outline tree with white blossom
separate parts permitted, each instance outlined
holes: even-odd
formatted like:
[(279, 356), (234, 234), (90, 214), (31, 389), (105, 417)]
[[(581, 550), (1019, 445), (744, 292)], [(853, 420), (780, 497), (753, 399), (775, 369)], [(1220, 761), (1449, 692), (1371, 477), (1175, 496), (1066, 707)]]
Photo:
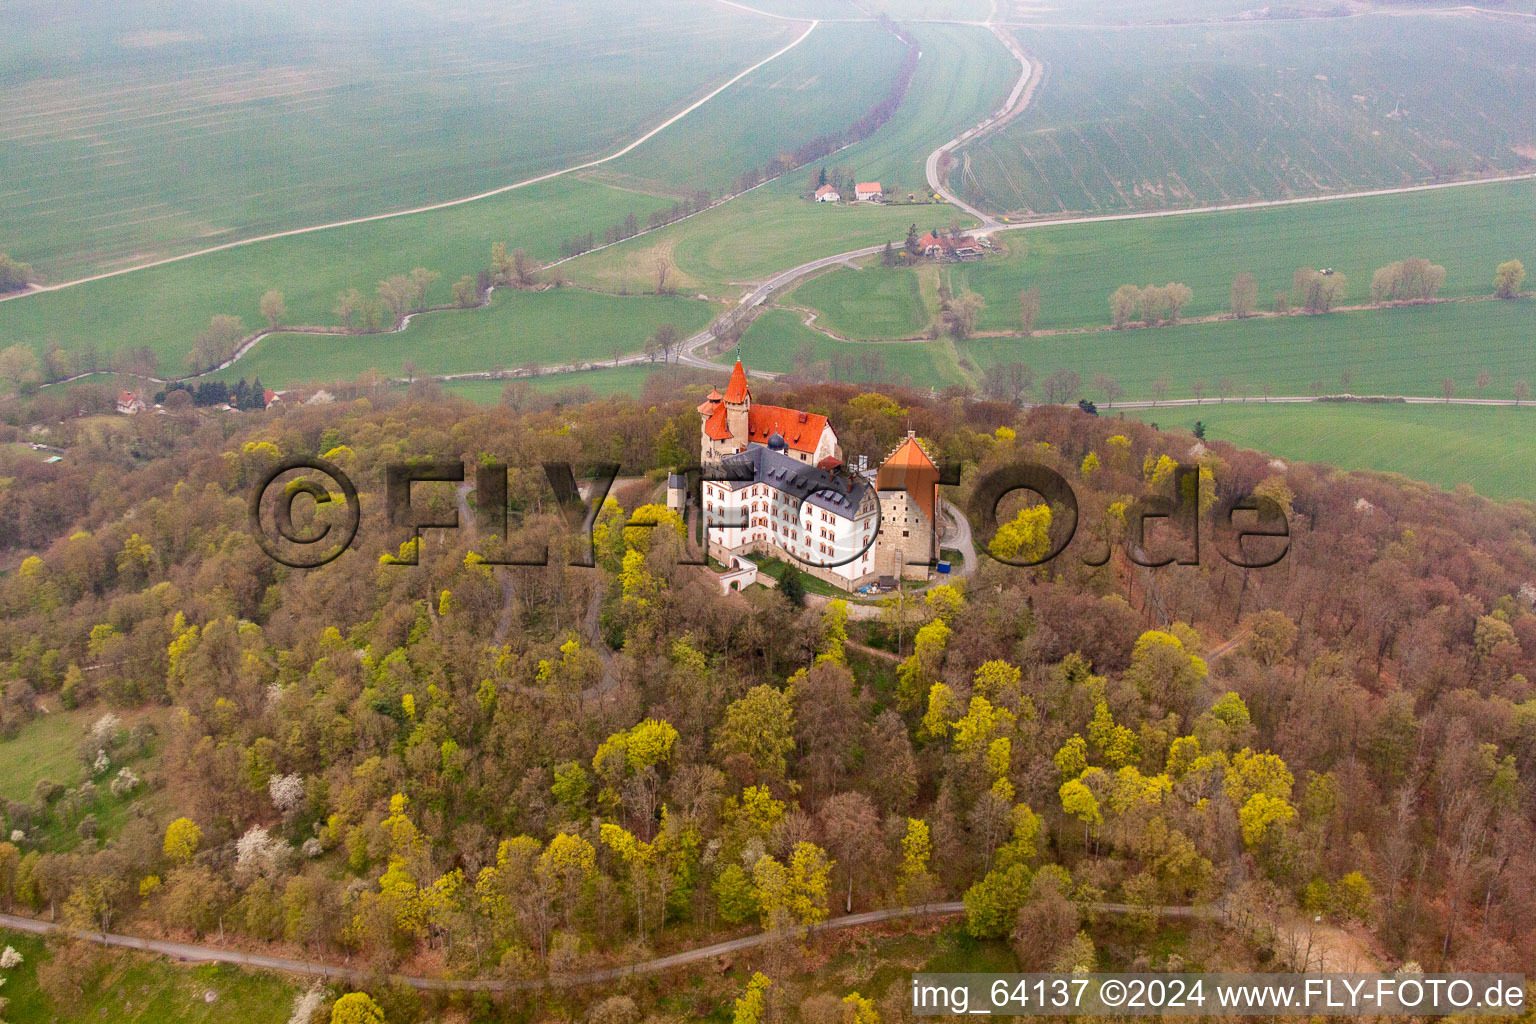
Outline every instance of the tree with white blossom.
[(269, 795), (275, 808), (286, 817), (290, 817), (302, 808), (305, 797), (305, 785), (302, 777), (296, 773), (286, 775), (273, 775), (269, 778), (268, 787)]

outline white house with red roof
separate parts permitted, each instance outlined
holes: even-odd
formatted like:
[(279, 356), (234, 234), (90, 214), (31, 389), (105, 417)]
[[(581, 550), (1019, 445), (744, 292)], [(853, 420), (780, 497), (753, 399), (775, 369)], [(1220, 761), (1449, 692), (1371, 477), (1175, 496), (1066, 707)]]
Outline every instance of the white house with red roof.
[(860, 201), (880, 201), (883, 197), (881, 182), (861, 182), (855, 185), (855, 200)]
[(119, 394), (116, 405), (118, 413), (128, 415), (136, 414), (146, 410), (147, 404), (136, 393), (125, 391)]
[(815, 202), (830, 202), (837, 203), (840, 199), (840, 193), (831, 184), (819, 186), (814, 195)]
[[(726, 566), (752, 552), (785, 559), (811, 575), (850, 591), (885, 577), (927, 578), (927, 561), (937, 554), (934, 529), (936, 466), (911, 435), (870, 478), (848, 472), (835, 433), (824, 416), (776, 406), (753, 404), (744, 366), (737, 361), (724, 394), (714, 389), (700, 405), (702, 462), (706, 475), (700, 489), (710, 555)], [(669, 481), (669, 505), (682, 506), (682, 479)]]

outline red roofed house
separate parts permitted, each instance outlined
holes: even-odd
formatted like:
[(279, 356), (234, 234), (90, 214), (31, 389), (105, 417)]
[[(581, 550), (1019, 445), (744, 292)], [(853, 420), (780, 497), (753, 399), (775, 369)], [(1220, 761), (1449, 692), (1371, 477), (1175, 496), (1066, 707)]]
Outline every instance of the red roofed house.
[(814, 197), (816, 202), (838, 202), (840, 199), (840, 195), (837, 189), (830, 184), (820, 186), (816, 191)]
[(855, 199), (859, 201), (880, 201), (883, 197), (882, 187), (879, 182), (856, 183), (855, 190)]
[(947, 237), (928, 232), (918, 239), (919, 251), (925, 256), (932, 258), (944, 258), (964, 260), (977, 259), (985, 254), (981, 246), (972, 236)]
[(124, 391), (117, 398), (117, 411), (121, 414), (135, 414), (144, 411), (148, 406), (136, 393)]

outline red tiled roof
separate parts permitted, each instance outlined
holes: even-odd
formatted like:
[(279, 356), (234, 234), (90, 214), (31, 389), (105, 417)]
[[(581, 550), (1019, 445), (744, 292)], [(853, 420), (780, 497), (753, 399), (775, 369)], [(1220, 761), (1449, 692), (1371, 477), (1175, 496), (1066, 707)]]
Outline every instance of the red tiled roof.
[(829, 194), (836, 194), (837, 190), (829, 184), (819, 187), (814, 194), (818, 197)]
[(721, 404), (714, 407), (714, 411), (705, 422), (705, 432), (707, 436), (716, 441), (727, 440), (732, 436), (727, 423), (727, 411), (725, 405)]
[(750, 393), (744, 368), (741, 362), (737, 360), (734, 366), (723, 400), (728, 403), (739, 404), (746, 400)]
[(718, 389), (713, 389), (702, 403), (697, 407), (697, 411), (702, 414), (706, 415), (710, 414), (716, 405), (720, 403), (722, 397)]
[(118, 398), (118, 404), (128, 404), (134, 401), (138, 397), (134, 393), (125, 391), (121, 393)]
[(748, 441), (765, 444), (774, 433), (781, 434), (789, 448), (807, 453), (814, 452), (827, 426), (826, 416), (776, 406), (754, 405), (748, 411)]
[(856, 192), (879, 192), (883, 191), (879, 182), (856, 183)]
[(913, 437), (909, 435), (877, 471), (876, 485), (878, 490), (905, 490), (919, 506), (930, 521), (934, 521), (934, 507), (935, 487), (939, 478), (937, 467)]

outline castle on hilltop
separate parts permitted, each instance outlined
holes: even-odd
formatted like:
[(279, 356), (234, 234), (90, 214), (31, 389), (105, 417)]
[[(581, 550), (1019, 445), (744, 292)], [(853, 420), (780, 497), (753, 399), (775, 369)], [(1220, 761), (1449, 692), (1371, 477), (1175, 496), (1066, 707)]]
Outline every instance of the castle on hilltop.
[[(754, 553), (780, 558), (837, 587), (850, 591), (874, 584), (893, 585), (896, 578), (927, 579), (938, 552), (936, 492), (939, 470), (912, 431), (875, 471), (853, 471), (845, 463), (842, 448), (826, 416), (753, 402), (744, 366), (737, 361), (724, 394), (714, 389), (697, 408), (701, 418), (701, 460), (705, 473), (701, 494), (710, 555), (726, 566), (740, 566), (742, 556)], [(681, 505), (680, 481), (674, 481), (669, 501)]]

